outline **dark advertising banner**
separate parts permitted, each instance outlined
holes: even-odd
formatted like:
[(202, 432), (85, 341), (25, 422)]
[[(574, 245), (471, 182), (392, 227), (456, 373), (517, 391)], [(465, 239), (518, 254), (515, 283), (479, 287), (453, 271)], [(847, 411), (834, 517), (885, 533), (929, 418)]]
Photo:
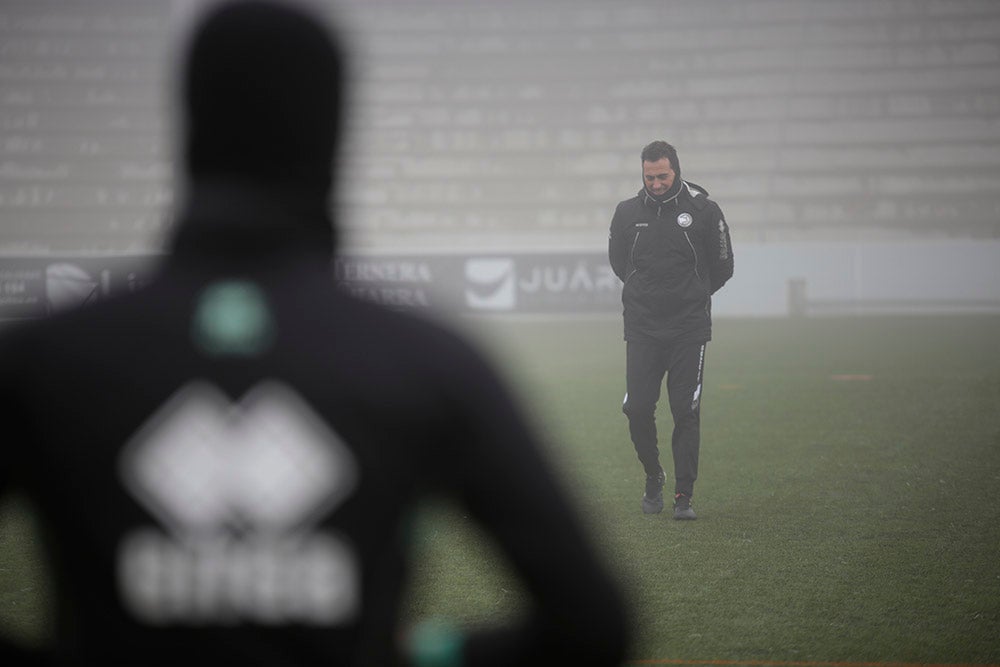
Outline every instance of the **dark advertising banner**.
[(0, 257), (0, 319), (27, 319), (43, 317), (66, 309), (94, 303), (110, 296), (134, 291), (148, 280), (157, 258), (147, 256), (81, 257), (48, 257)]
[[(344, 289), (356, 296), (391, 307), (431, 309), (455, 313), (589, 313), (614, 311), (620, 308), (620, 281), (614, 276), (603, 253), (502, 253), (474, 255), (423, 255), (349, 256), (336, 259), (333, 270)], [(89, 304), (108, 297), (133, 291), (148, 280), (159, 258), (148, 256), (108, 257), (0, 257), (0, 319), (40, 318), (64, 309)]]
[(620, 308), (620, 282), (611, 270), (604, 253), (578, 254), (511, 253), (504, 254), (412, 256), (389, 256), (341, 257), (336, 262), (336, 275), (347, 290), (359, 297), (396, 307), (432, 308), (452, 312), (508, 313), (585, 313), (613, 311)]

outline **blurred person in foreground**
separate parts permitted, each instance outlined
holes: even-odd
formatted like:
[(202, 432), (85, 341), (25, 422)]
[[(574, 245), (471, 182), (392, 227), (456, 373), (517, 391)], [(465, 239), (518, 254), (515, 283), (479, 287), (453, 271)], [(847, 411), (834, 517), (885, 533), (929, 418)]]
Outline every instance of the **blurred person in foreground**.
[[(248, 1), (214, 9), (193, 34), (184, 72), (188, 196), (170, 254), (152, 284), (137, 293), (12, 331), (0, 348), (0, 406), (5, 432), (0, 480), (4, 491), (23, 489), (38, 507), (56, 577), (57, 617), (52, 663), (108, 665), (610, 665), (619, 663), (625, 647), (624, 609), (616, 587), (597, 557), (511, 397), (482, 358), (461, 340), (433, 324), (346, 297), (332, 282), (333, 227), (327, 212), (343, 84), (343, 63), (332, 37), (309, 15), (282, 5)], [(451, 495), (493, 536), (525, 584), (532, 604), (521, 620), (505, 627), (408, 633), (398, 626), (412, 511), (419, 498), (436, 491)]]
[(700, 441), (700, 415), (705, 351), (712, 334), (711, 297), (732, 277), (734, 265), (729, 230), (721, 210), (702, 187), (682, 180), (676, 149), (664, 141), (653, 141), (641, 151), (643, 186), (635, 197), (618, 203), (610, 226), (609, 259), (613, 270), (623, 282), (622, 296), (626, 350), (626, 393), (622, 411), (627, 415), (631, 440), (647, 477), (641, 507), (646, 514), (660, 513), (664, 505), (662, 490), (666, 479), (659, 458), (655, 412), (666, 374), (668, 399), (674, 425), (671, 441), (675, 477), (673, 517), (679, 520), (697, 519), (691, 503), (698, 472)]

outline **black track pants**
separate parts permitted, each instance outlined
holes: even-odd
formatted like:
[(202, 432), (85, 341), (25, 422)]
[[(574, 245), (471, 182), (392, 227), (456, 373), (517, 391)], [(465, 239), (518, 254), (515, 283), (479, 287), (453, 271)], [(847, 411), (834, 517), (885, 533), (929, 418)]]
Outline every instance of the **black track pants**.
[(629, 340), (626, 349), (626, 375), (627, 391), (622, 409), (628, 418), (630, 435), (639, 459), (647, 474), (655, 473), (660, 467), (655, 418), (656, 405), (659, 400), (664, 374), (667, 378), (668, 399), (674, 424), (671, 442), (674, 465), (675, 493), (693, 494), (693, 486), (697, 477), (700, 442), (700, 411), (705, 343), (686, 343), (668, 345), (642, 340)]

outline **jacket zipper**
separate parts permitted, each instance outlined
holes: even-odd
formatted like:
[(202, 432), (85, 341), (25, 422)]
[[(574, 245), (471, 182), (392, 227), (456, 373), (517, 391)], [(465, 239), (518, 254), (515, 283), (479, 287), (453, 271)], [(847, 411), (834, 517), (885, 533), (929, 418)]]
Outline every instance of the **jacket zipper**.
[(701, 278), (698, 268), (698, 256), (696, 250), (691, 242), (687, 232), (685, 230), (684, 235), (686, 240), (688, 244), (691, 248), (694, 255), (695, 263), (694, 269), (696, 276), (700, 282)]
[(637, 231), (635, 236), (633, 242), (632, 246), (630, 250), (629, 261), (632, 264), (633, 268), (632, 272), (628, 274), (623, 284), (628, 282), (628, 280), (638, 271), (635, 267), (634, 260), (634, 252), (639, 236), (640, 232)]

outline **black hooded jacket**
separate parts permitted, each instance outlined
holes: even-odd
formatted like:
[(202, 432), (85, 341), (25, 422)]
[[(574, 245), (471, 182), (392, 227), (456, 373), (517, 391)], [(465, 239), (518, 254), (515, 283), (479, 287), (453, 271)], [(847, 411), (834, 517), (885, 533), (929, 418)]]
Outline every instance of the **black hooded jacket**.
[(663, 343), (684, 342), (704, 342), (711, 339), (711, 296), (723, 286), (733, 273), (733, 256), (728, 226), (718, 205), (710, 199), (705, 189), (678, 178), (674, 191), (658, 200), (642, 189), (637, 196), (619, 203), (612, 219), (609, 237), (609, 258), (613, 271), (623, 282), (624, 329), (626, 340), (645, 338)]
[[(415, 540), (411, 516), (420, 499), (441, 493), (453, 498), (493, 537), (525, 584), (531, 603), (522, 622), (460, 637), (453, 645), (463, 665), (617, 665), (625, 649), (625, 614), (619, 592), (594, 552), (510, 393), (474, 348), (436, 324), (353, 299), (334, 286), (331, 267), (332, 237), (321, 179), (273, 174), (271, 163), (240, 160), (244, 147), (229, 155), (232, 139), (211, 133), (214, 112), (192, 111), (196, 146), (189, 149), (190, 189), (170, 253), (150, 285), (133, 294), (7, 331), (0, 341), (0, 417), (6, 433), (0, 448), (0, 493), (18, 489), (31, 498), (45, 532), (57, 604), (54, 647), (40, 657), (55, 665), (393, 665), (408, 661), (399, 621), (408, 554)], [(217, 10), (196, 38), (190, 68), (240, 72), (239, 49), (231, 56), (202, 41), (220, 39), (231, 48), (271, 39), (273, 57), (305, 47), (312, 71), (288, 88), (291, 102), (311, 100), (309, 78), (330, 71), (328, 50), (312, 24), (292, 10), (251, 2)], [(291, 151), (292, 170), (320, 165), (324, 158)], [(287, 150), (271, 133), (284, 131), (279, 122), (262, 130), (267, 151)], [(213, 95), (210, 78), (189, 87), (190, 95)], [(0, 643), (0, 657), (14, 665), (13, 647)], [(330, 120), (308, 112), (300, 120), (326, 125)]]

